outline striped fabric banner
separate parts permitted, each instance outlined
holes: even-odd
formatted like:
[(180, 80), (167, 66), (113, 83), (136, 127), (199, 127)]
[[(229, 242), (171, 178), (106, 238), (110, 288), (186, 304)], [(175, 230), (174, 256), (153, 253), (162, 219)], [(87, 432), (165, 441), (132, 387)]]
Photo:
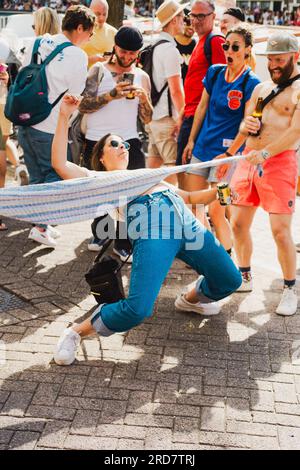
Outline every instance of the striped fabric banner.
[(99, 172), (99, 176), (60, 181), (46, 184), (33, 185), (0, 189), (0, 215), (5, 216), (32, 223), (40, 223), (53, 225), (64, 224), (93, 219), (100, 216), (121, 205), (125, 205), (150, 188), (172, 174), (183, 172), (190, 168), (205, 168), (233, 162), (246, 158), (242, 156), (236, 156), (198, 164), (190, 164), (173, 167), (165, 167), (154, 169), (144, 169), (104, 172)]

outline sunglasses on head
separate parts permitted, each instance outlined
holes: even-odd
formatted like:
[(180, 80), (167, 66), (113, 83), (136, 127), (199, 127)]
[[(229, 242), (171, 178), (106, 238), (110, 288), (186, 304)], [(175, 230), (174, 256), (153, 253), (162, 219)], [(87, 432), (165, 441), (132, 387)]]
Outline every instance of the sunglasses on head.
[(125, 149), (128, 150), (130, 149), (130, 144), (128, 142), (124, 141), (111, 140), (110, 142), (110, 146), (114, 148), (118, 148), (123, 144)]
[(230, 48), (231, 46), (232, 51), (237, 52), (239, 51), (240, 47), (240, 45), (236, 44), (231, 45), (227, 43), (223, 43), (225, 44), (222, 44), (222, 47), (224, 51), (228, 51)]

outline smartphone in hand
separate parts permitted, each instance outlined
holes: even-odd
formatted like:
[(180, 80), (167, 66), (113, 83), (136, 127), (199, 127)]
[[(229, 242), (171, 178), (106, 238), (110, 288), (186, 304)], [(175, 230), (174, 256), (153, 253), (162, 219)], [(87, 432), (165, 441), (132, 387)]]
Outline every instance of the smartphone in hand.
[[(123, 73), (123, 81), (129, 82), (131, 86), (132, 84), (133, 86), (134, 78), (134, 74), (132, 73)], [(126, 99), (134, 99), (135, 97), (134, 93), (132, 91), (128, 91), (130, 92), (126, 95)]]

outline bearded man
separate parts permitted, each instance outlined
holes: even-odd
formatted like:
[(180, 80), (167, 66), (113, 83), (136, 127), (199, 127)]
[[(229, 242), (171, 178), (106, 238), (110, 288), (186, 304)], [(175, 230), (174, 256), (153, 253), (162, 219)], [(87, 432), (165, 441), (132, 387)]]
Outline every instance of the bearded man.
[[(284, 280), (284, 291), (275, 313), (282, 315), (294, 315), (297, 309), (297, 296), (295, 288), (296, 268), (296, 252), (291, 233), (292, 216), (295, 206), (297, 179), (297, 166), (296, 151), (299, 146), (300, 138), (300, 76), (298, 67), (299, 49), (297, 38), (291, 34), (283, 32), (277, 32), (268, 39), (266, 52), (271, 80), (257, 85), (253, 92), (248, 110), (250, 115), (241, 123), (240, 132), (247, 137), (245, 151), (246, 161), (240, 161), (230, 185), (239, 196), (232, 207), (231, 221), (234, 237), (234, 245), (238, 262), (243, 278), (243, 283), (239, 291), (252, 291), (251, 264), (252, 244), (250, 229), (256, 211), (259, 206), (268, 212), (272, 234), (277, 247), (278, 257)], [(251, 115), (255, 109), (259, 97), (266, 99), (269, 94), (271, 99), (264, 106), (261, 120)]]

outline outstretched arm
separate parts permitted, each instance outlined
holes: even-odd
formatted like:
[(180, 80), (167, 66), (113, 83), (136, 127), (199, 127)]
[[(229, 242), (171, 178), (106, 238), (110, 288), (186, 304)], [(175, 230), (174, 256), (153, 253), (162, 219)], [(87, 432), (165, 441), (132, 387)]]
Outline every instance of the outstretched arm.
[(178, 195), (180, 195), (186, 204), (190, 204), (192, 205), (197, 204), (201, 204), (205, 205), (209, 204), (215, 200), (217, 196), (217, 189), (215, 186), (215, 188), (204, 190), (194, 191), (190, 192), (181, 190), (177, 188), (175, 190)]
[(71, 115), (77, 108), (80, 102), (80, 97), (72, 95), (66, 94), (63, 98), (61, 105), (56, 129), (52, 145), (51, 162), (53, 168), (62, 179), (68, 179), (79, 178), (89, 176), (89, 171), (85, 168), (80, 167), (72, 162), (67, 161), (68, 137), (68, 131), (69, 119)]

